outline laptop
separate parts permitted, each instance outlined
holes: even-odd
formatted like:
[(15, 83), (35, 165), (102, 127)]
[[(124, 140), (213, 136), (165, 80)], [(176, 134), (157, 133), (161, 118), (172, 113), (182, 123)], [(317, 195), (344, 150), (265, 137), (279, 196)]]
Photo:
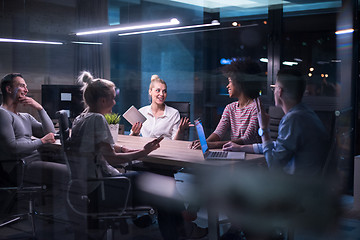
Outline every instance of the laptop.
[(245, 152), (240, 152), (220, 151), (209, 151), (204, 131), (201, 121), (199, 119), (194, 121), (197, 133), (200, 141), (201, 147), (204, 157), (205, 160), (245, 160)]

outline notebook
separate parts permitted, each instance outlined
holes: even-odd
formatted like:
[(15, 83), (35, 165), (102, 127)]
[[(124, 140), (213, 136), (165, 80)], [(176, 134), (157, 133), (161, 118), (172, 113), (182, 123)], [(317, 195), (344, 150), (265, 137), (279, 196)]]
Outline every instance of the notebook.
[(200, 120), (195, 120), (195, 125), (198, 136), (200, 141), (201, 147), (204, 157), (205, 160), (244, 160), (245, 158), (245, 152), (239, 152), (219, 151), (209, 151), (205, 135), (202, 124)]
[(131, 106), (123, 115), (123, 116), (127, 121), (133, 125), (137, 122), (145, 123), (144, 122), (146, 121), (146, 117), (141, 113), (133, 106)]

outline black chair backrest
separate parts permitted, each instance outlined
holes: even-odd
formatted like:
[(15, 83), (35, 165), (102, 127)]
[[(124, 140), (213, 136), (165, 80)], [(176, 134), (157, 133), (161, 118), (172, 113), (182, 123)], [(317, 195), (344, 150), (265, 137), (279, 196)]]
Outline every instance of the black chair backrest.
[(68, 140), (70, 136), (70, 132), (69, 125), (70, 127), (69, 120), (66, 110), (61, 110), (56, 112), (56, 116), (58, 120), (59, 126), (59, 131), (61, 146), (61, 154), (68, 168), (68, 171), (70, 175), (70, 179), (77, 175), (72, 171), (72, 169), (67, 155), (68, 145)]
[(58, 118), (59, 126), (60, 140), (62, 145), (66, 150), (66, 142), (69, 137), (70, 131), (69, 126), (69, 119), (66, 111), (65, 110), (61, 110), (56, 112), (56, 117)]
[(284, 113), (282, 109), (278, 107), (272, 106), (269, 107), (270, 124), (269, 122), (270, 136), (273, 141), (274, 141), (277, 139), (278, 135), (278, 130), (279, 124), (281, 120), (284, 115)]
[[(166, 101), (165, 103), (166, 105), (174, 108), (178, 110), (180, 114), (180, 118), (186, 117), (190, 119), (190, 104), (189, 102), (171, 101)], [(184, 134), (184, 140), (189, 140), (189, 129), (187, 129), (187, 130)]]
[(184, 117), (190, 118), (190, 104), (189, 102), (171, 101), (166, 101), (165, 104), (178, 110), (181, 118)]

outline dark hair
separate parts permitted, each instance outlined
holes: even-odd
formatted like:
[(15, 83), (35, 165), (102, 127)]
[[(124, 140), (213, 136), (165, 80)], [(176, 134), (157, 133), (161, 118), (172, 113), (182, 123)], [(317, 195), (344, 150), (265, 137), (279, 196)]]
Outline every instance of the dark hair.
[(20, 77), (23, 78), (23, 76), (19, 73), (8, 73), (10, 74), (6, 74), (1, 80), (1, 90), (3, 97), (4, 100), (5, 96), (7, 96), (6, 88), (7, 86), (11, 86), (13, 82), (13, 81), (16, 77)]
[(306, 85), (306, 81), (302, 72), (297, 69), (290, 68), (288, 69), (282, 69), (278, 71), (277, 76), (277, 81), (282, 85), (280, 86), (284, 89), (284, 93), (291, 97), (293, 99), (300, 102), (302, 98), (305, 91)]
[(227, 65), (222, 68), (222, 72), (225, 77), (230, 78), (235, 86), (243, 93), (248, 97), (253, 99), (259, 97), (259, 92), (261, 88), (261, 82), (265, 80), (260, 76), (261, 71), (260, 67), (256, 62), (249, 60), (236, 60), (231, 62), (231, 64)]

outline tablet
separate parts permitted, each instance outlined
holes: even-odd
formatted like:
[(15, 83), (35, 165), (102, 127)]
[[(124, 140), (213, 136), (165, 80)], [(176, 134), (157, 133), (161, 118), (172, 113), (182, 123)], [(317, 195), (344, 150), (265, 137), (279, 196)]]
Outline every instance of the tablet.
[(141, 113), (132, 105), (123, 115), (123, 116), (129, 123), (133, 125), (137, 122), (141, 122), (142, 123), (146, 121), (146, 117)]

